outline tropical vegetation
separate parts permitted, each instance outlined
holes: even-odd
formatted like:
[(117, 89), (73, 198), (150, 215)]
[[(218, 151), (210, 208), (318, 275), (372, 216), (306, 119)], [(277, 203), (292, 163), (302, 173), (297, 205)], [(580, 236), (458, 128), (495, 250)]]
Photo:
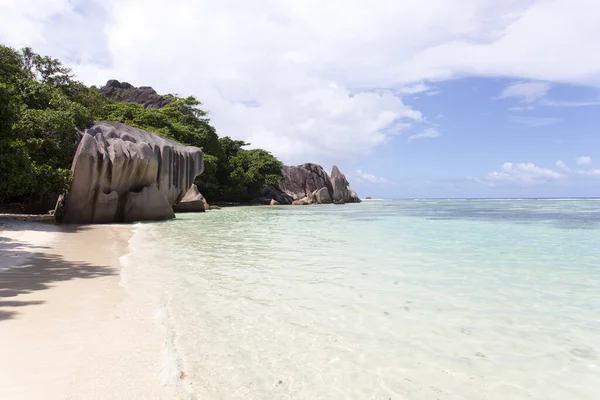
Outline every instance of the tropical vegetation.
[(282, 163), (267, 151), (260, 149), (247, 149), (248, 142), (218, 136), (201, 104), (196, 98), (167, 95), (168, 104), (159, 108), (146, 108), (140, 103), (119, 101), (119, 96), (108, 98), (96, 87), (89, 87), (76, 80), (70, 69), (56, 59), (34, 53), (29, 47), (19, 50), (0, 45), (0, 202), (21, 201), (53, 193), (61, 193), (68, 190), (71, 178), (70, 167), (82, 130), (95, 120), (120, 122), (156, 133), (184, 144), (201, 147), (205, 158), (205, 171), (196, 181), (201, 191), (209, 200), (248, 201), (261, 189), (280, 180)]

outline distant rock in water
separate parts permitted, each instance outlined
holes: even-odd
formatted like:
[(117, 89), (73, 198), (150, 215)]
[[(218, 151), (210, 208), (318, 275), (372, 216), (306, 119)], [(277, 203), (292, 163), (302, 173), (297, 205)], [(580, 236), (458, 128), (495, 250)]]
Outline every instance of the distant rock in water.
[(356, 203), (361, 202), (357, 195), (355, 191), (351, 188), (344, 174), (341, 173), (337, 166), (333, 166), (331, 177), (331, 180), (333, 188), (333, 192), (332, 196), (333, 202), (337, 204), (352, 203)]
[(73, 179), (71, 190), (58, 201), (55, 213), (58, 222), (71, 223), (104, 223), (167, 219), (175, 217), (172, 206), (182, 200), (192, 185), (196, 176), (203, 172), (204, 166), (202, 151), (198, 148), (185, 146), (162, 137), (156, 134), (115, 122), (95, 122), (91, 128), (84, 130), (72, 166)]
[(313, 194), (314, 198), (314, 202), (320, 204), (328, 204), (332, 203), (332, 199), (329, 191), (327, 187), (323, 187), (320, 189), (316, 190)]
[(331, 180), (328, 175), (320, 165), (309, 163), (296, 166), (284, 166), (282, 170), (283, 180), (277, 185), (279, 190), (290, 196), (295, 200), (301, 199), (305, 197), (310, 197), (315, 191), (325, 187), (331, 194), (332, 190)]
[(260, 192), (255, 202), (262, 204), (269, 204), (270, 200), (274, 200), (281, 204), (303, 205), (314, 204), (327, 204), (334, 203), (338, 204), (353, 203), (358, 203), (360, 200), (355, 192), (349, 185), (345, 177), (335, 165), (333, 169), (331, 178), (320, 165), (308, 163), (296, 166), (284, 166), (282, 170), (283, 180), (276, 185), (272, 185), (267, 187)]
[(146, 108), (161, 108), (173, 101), (170, 98), (159, 95), (152, 87), (142, 86), (137, 88), (126, 82), (120, 82), (117, 80), (109, 80), (106, 85), (101, 88), (100, 91), (103, 95), (114, 100), (125, 102), (133, 102), (141, 104)]

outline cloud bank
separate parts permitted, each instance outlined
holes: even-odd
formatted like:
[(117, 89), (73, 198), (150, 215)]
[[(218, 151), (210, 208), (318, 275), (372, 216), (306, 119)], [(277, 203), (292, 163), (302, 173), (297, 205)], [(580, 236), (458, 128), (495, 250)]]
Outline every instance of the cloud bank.
[[(406, 103), (402, 96), (426, 91), (432, 83), (465, 76), (499, 76), (538, 82), (556, 82), (600, 86), (600, 51), (589, 51), (598, 48), (600, 4), (598, 0), (463, 0), (459, 6), (446, 0), (417, 1), (315, 0), (266, 0), (258, 3), (239, 0), (210, 1), (206, 0), (0, 0), (0, 41), (16, 47), (30, 45), (38, 52), (66, 59), (84, 82), (101, 86), (109, 77), (129, 81), (136, 85), (153, 85), (158, 91), (197, 96), (211, 113), (212, 121), (221, 135), (230, 135), (268, 149), (288, 163), (310, 160), (325, 163), (363, 156), (412, 127), (423, 131), (423, 137), (436, 137), (422, 125), (426, 117)], [(542, 95), (547, 86), (524, 83), (507, 91), (504, 96), (521, 98), (526, 104)], [(535, 126), (555, 121), (520, 121)]]

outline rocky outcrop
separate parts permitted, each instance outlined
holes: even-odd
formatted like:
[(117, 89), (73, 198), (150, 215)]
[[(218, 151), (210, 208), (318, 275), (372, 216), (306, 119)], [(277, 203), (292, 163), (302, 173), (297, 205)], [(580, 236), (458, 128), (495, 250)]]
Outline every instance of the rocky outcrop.
[(283, 192), (278, 188), (274, 186), (270, 185), (260, 191), (257, 196), (251, 203), (267, 205), (270, 204), (271, 200), (276, 200), (279, 204), (288, 205), (294, 201), (293, 197)]
[(294, 200), (292, 203), (292, 205), (306, 205), (313, 204), (313, 202), (311, 198), (307, 196), (301, 199)]
[(146, 108), (161, 108), (173, 101), (169, 98), (160, 95), (151, 87), (146, 86), (136, 87), (126, 82), (120, 82), (117, 80), (109, 80), (106, 85), (101, 88), (100, 91), (103, 95), (114, 100), (125, 102), (133, 102), (141, 104)]
[(331, 177), (331, 181), (333, 189), (332, 195), (332, 199), (334, 203), (338, 204), (351, 203), (356, 203), (361, 202), (357, 195), (355, 191), (351, 188), (344, 174), (341, 173), (337, 166), (333, 166)]
[(321, 166), (309, 163), (296, 166), (284, 166), (282, 170), (283, 180), (276, 185), (269, 186), (262, 190), (254, 202), (260, 204), (270, 204), (271, 200), (274, 200), (281, 204), (303, 205), (314, 204), (329, 204), (334, 203), (338, 204), (353, 203), (358, 203), (360, 200), (355, 192), (350, 186), (346, 178), (339, 170), (337, 166), (334, 166), (331, 177), (327, 174)]
[(189, 188), (184, 197), (179, 203), (173, 206), (173, 211), (177, 213), (194, 212), (203, 212), (210, 208), (207, 202), (200, 192), (195, 184), (191, 184), (193, 185)]
[(279, 190), (294, 199), (300, 199), (306, 197), (310, 197), (314, 191), (318, 190), (324, 187), (331, 192), (332, 186), (329, 176), (320, 165), (309, 163), (296, 166), (284, 166), (282, 170), (283, 180), (277, 185)]
[(354, 203), (360, 203), (361, 201), (356, 192), (350, 187), (349, 188), (349, 201), (347, 202)]
[(172, 206), (182, 201), (197, 175), (203, 172), (204, 166), (202, 151), (198, 148), (185, 146), (152, 133), (115, 122), (96, 122), (88, 129), (84, 130), (72, 166), (73, 177), (71, 190), (58, 201), (55, 213), (57, 221), (68, 223), (104, 223), (167, 219), (175, 217)]
[(313, 200), (315, 203), (322, 204), (328, 204), (332, 203), (332, 199), (329, 191), (327, 187), (323, 187), (320, 189), (316, 190), (313, 194)]

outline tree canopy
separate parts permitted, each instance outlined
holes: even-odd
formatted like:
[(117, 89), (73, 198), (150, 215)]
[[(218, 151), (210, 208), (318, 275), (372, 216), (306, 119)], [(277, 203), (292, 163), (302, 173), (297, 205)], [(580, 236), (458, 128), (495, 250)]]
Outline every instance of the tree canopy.
[(260, 149), (244, 149), (250, 144), (227, 137), (219, 138), (200, 102), (194, 97), (163, 96), (170, 100), (165, 106), (158, 108), (146, 108), (141, 104), (106, 98), (96, 87), (89, 87), (75, 80), (71, 70), (56, 59), (36, 54), (28, 47), (20, 51), (0, 45), (0, 202), (53, 193), (61, 193), (68, 189), (71, 177), (70, 167), (78, 142), (78, 130), (87, 127), (95, 120), (120, 122), (153, 132), (184, 144), (200, 147), (203, 151), (205, 160), (205, 172), (195, 180), (206, 198), (214, 200), (246, 201), (251, 199), (257, 191), (280, 180), (282, 163), (267, 151)]
[(76, 126), (84, 127), (92, 121), (92, 112), (88, 107), (74, 100), (76, 93), (84, 87), (73, 80), (69, 70), (61, 65), (59, 61), (48, 57), (41, 57), (27, 48), (19, 52), (8, 47), (0, 46), (0, 200), (31, 195), (41, 195), (52, 192), (61, 192), (67, 189), (70, 181), (70, 165), (77, 143), (77, 135)]

